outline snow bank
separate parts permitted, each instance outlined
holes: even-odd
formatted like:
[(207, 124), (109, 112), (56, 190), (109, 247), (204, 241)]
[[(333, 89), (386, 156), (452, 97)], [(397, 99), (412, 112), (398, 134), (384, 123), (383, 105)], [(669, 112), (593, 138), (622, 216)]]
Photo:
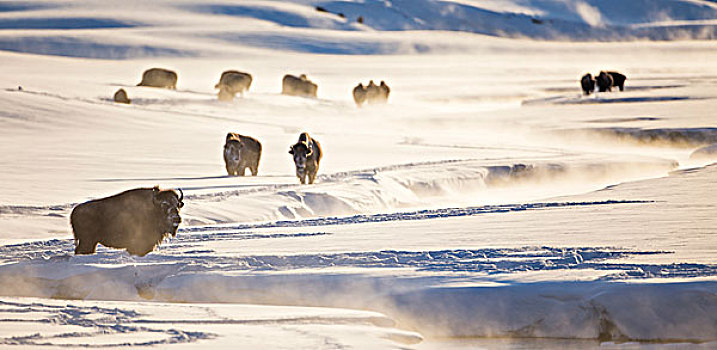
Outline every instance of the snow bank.
[[(692, 266), (611, 263), (615, 260), (635, 255), (666, 254), (662, 252), (629, 251), (611, 248), (571, 248), (527, 247), (516, 249), (496, 249), (421, 251), (392, 251), (284, 256), (255, 256), (237, 257), (192, 250), (192, 244), (180, 244), (180, 250), (161, 250), (144, 258), (130, 257), (123, 253), (101, 249), (95, 256), (66, 256), (61, 249), (70, 247), (70, 242), (55, 242), (44, 251), (45, 259), (34, 258), (0, 267), (0, 274), (5, 282), (0, 288), (2, 295), (21, 295), (70, 299), (103, 300), (240, 303), (337, 307), (375, 310), (393, 317), (403, 326), (433, 337), (545, 337), (598, 339), (602, 341), (716, 341), (717, 333), (713, 326), (717, 320), (717, 282), (670, 282), (669, 278), (685, 277), (684, 273), (691, 270), (697, 276), (714, 276), (715, 265)], [(519, 271), (542, 272), (580, 269), (599, 271), (606, 277), (603, 281), (522, 283), (514, 281), (511, 276)], [(16, 259), (34, 255), (39, 246), (32, 243), (8, 247), (6, 254)], [(624, 283), (635, 278), (662, 278), (667, 282)], [(464, 278), (456, 280), (456, 273), (464, 274)], [(467, 279), (469, 272), (479, 274)]]
[(438, 336), (467, 337), (471, 336), (496, 337), (596, 338), (605, 341), (671, 341), (675, 342), (692, 341), (714, 341), (717, 337), (717, 283), (632, 284), (614, 283), (576, 283), (564, 282), (490, 287), (438, 288), (396, 295), (394, 299), (403, 319), (407, 319), (410, 324), (424, 334)]
[(178, 346), (230, 348), (239, 345), (243, 348), (283, 348), (289, 343), (295, 348), (315, 348), (324, 346), (354, 348), (388, 349), (421, 341), (421, 337), (415, 333), (395, 329), (393, 320), (374, 312), (318, 308), (283, 307), (217, 304), (181, 304), (124, 302), (62, 301), (26, 298), (1, 298), (0, 303), (0, 315), (3, 319), (3, 326), (0, 330), (0, 344), (19, 348), (61, 347), (84, 348), (91, 347)]
[[(238, 221), (275, 220), (393, 211), (406, 208), (437, 207), (448, 205), (464, 205), (495, 204), (535, 200), (548, 194), (555, 195), (601, 188), (617, 181), (664, 175), (678, 165), (673, 161), (620, 160), (595, 162), (517, 164), (496, 166), (485, 165), (485, 161), (469, 160), (404, 165), (347, 172), (319, 176), (318, 184), (309, 188), (292, 186), (255, 188), (202, 195), (188, 196), (187, 201), (193, 206), (185, 211), (189, 225), (207, 224)], [(202, 218), (215, 218), (211, 222)]]

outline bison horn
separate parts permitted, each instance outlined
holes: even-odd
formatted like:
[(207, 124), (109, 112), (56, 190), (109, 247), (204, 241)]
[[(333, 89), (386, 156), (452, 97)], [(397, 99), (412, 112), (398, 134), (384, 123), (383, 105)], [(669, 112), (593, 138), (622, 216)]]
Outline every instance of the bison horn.
[(158, 186), (154, 186), (152, 190), (152, 198), (154, 203), (157, 204), (158, 204), (157, 197), (160, 192), (159, 188)]
[(179, 191), (180, 195), (179, 202), (182, 202), (184, 197), (183, 192), (181, 188), (176, 189)]

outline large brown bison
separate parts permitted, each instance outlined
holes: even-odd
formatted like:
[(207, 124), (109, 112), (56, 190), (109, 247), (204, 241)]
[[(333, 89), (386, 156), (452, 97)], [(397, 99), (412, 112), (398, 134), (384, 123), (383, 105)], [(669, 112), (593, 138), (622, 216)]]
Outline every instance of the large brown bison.
[(177, 81), (177, 74), (174, 72), (166, 69), (160, 68), (154, 68), (146, 70), (143, 74), (142, 81), (137, 86), (143, 86), (163, 88), (176, 89)]
[(252, 81), (252, 77), (250, 74), (234, 70), (230, 70), (222, 73), (220, 80), (215, 86), (215, 89), (219, 89), (218, 95), (218, 99), (222, 101), (231, 101), (238, 92), (243, 96), (245, 91), (246, 91), (250, 88)]
[(126, 249), (129, 254), (143, 256), (150, 252), (168, 236), (176, 236), (177, 230), (181, 220), (179, 209), (183, 207), (183, 193), (179, 190), (180, 196), (173, 190), (160, 190), (158, 186), (153, 188), (139, 188), (126, 191), (113, 196), (93, 200), (77, 205), (71, 213), (70, 220), (73, 229), (75, 241), (75, 254), (94, 254), (98, 243), (108, 247)]
[(612, 86), (614, 87), (618, 87), (620, 91), (624, 91), (624, 86), (626, 78), (627, 80), (626, 76), (620, 73), (616, 72), (608, 71), (607, 73), (612, 79)]
[(318, 86), (307, 78), (303, 73), (302, 75), (298, 77), (291, 75), (284, 75), (282, 82), (282, 94), (294, 96), (311, 97), (317, 98), (317, 92)]
[(227, 173), (231, 176), (244, 176), (245, 170), (248, 167), (254, 177), (258, 174), (258, 168), (262, 150), (262, 146), (259, 141), (251, 137), (242, 135), (235, 133), (228, 133), (226, 139), (223, 152)]
[(594, 92), (595, 88), (595, 81), (590, 73), (588, 73), (581, 77), (581, 86), (584, 94), (589, 96), (591, 92)]
[(308, 175), (308, 183), (313, 184), (319, 168), (319, 164), (322, 157), (322, 151), (318, 141), (310, 137), (308, 133), (305, 132), (300, 135), (297, 143), (290, 147), (289, 153), (293, 155), (296, 171), (296, 176), (300, 179), (301, 184), (305, 184)]

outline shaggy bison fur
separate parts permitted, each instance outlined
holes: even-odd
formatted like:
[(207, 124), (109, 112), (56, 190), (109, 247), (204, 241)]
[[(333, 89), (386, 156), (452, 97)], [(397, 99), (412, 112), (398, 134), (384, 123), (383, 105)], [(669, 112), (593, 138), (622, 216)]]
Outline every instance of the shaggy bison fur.
[(300, 135), (297, 143), (290, 147), (289, 153), (293, 155), (296, 171), (296, 175), (302, 184), (306, 184), (306, 179), (308, 176), (308, 183), (313, 184), (319, 168), (319, 163), (322, 157), (322, 151), (318, 141), (310, 137), (308, 133), (305, 132)]
[(282, 82), (282, 94), (294, 96), (311, 97), (317, 98), (317, 92), (318, 86), (307, 78), (303, 73), (302, 75), (298, 77), (291, 75), (284, 75)]
[(161, 68), (152, 68), (147, 70), (143, 73), (142, 80), (137, 86), (143, 86), (163, 88), (176, 89), (177, 81), (177, 74), (173, 71)]
[(252, 77), (250, 74), (234, 70), (230, 70), (222, 73), (220, 80), (215, 86), (215, 89), (219, 89), (218, 99), (222, 101), (231, 101), (235, 96), (238, 93), (242, 95), (250, 88), (252, 81)]
[(591, 92), (594, 92), (595, 88), (595, 81), (590, 73), (586, 73), (581, 79), (581, 86), (584, 94), (589, 96)]
[(614, 87), (618, 87), (620, 91), (624, 91), (624, 86), (626, 78), (627, 80), (626, 76), (620, 73), (616, 72), (608, 71), (607, 74), (611, 77), (613, 81), (612, 86)]
[(223, 152), (224, 156), (225, 164), (228, 175), (233, 176), (244, 176), (245, 170), (248, 167), (254, 177), (258, 174), (258, 168), (262, 150), (262, 146), (259, 141), (251, 137), (242, 135), (235, 133), (228, 133), (226, 139)]
[(179, 209), (183, 207), (181, 191), (179, 196), (174, 190), (160, 190), (158, 186), (153, 188), (139, 188), (126, 191), (113, 196), (93, 200), (77, 205), (71, 213), (70, 220), (73, 229), (75, 242), (75, 254), (94, 254), (98, 243), (108, 247), (126, 249), (129, 254), (143, 256), (150, 252), (168, 236), (175, 236), (181, 220)]
[(596, 81), (597, 87), (598, 85), (599, 92), (603, 92), (610, 91), (613, 85), (613, 79), (611, 75), (604, 71), (601, 71), (599, 75), (597, 76)]

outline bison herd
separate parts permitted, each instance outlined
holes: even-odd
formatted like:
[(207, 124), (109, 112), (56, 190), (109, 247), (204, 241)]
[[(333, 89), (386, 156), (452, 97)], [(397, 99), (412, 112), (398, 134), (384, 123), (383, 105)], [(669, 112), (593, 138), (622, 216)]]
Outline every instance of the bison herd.
[[(154, 250), (167, 236), (175, 237), (181, 220), (179, 210), (184, 206), (182, 190), (163, 190), (156, 187), (132, 189), (109, 197), (92, 200), (75, 206), (70, 215), (70, 221), (74, 234), (75, 254), (94, 254), (98, 243), (104, 246), (126, 250), (129, 254), (143, 256)], [(257, 176), (262, 150), (261, 142), (252, 137), (230, 132), (226, 135), (223, 153), (227, 173), (231, 176), (244, 176), (247, 167), (253, 176)], [(296, 143), (290, 146), (289, 152), (293, 157), (296, 174), (301, 184), (313, 184), (319, 169), (319, 164), (323, 154), (319, 142), (304, 131)]]
[[(253, 79), (251, 74), (234, 70), (227, 70), (222, 73), (218, 82), (214, 88), (219, 90), (216, 97), (221, 101), (232, 101), (238, 93), (243, 97), (251, 86)], [(303, 74), (296, 76), (288, 74), (282, 78), (282, 95), (317, 98), (318, 94), (318, 85)], [(388, 85), (383, 80), (378, 86), (371, 80), (365, 88), (361, 83), (353, 89), (353, 98), (359, 108), (364, 103), (386, 103), (390, 92)], [(141, 86), (172, 89), (176, 89), (178, 76), (176, 72), (162, 68), (150, 68), (143, 73), (141, 82), (136, 85)], [(113, 100), (118, 103), (130, 104), (131, 100), (124, 89), (119, 89), (114, 95)]]
[(601, 71), (597, 77), (593, 78), (592, 74), (588, 73), (583, 76), (580, 81), (582, 90), (585, 95), (590, 95), (590, 93), (595, 91), (596, 84), (599, 92), (603, 92), (612, 91), (612, 87), (617, 87), (620, 91), (624, 91), (624, 87), (626, 76), (618, 72), (606, 71)]
[(361, 82), (353, 90), (353, 98), (358, 108), (365, 103), (371, 104), (380, 103), (387, 103), (390, 92), (390, 89), (387, 84), (383, 81), (380, 82), (380, 85), (376, 85), (371, 79), (369, 83), (365, 88)]
[[(182, 220), (178, 212), (184, 206), (182, 190), (162, 190), (155, 187), (133, 189), (109, 197), (93, 200), (77, 205), (72, 211), (70, 219), (75, 241), (75, 254), (94, 254), (98, 243), (108, 247), (123, 249), (133, 255), (143, 256), (154, 250), (166, 237), (176, 235), (178, 227)], [(244, 176), (248, 167), (252, 176), (257, 176), (262, 150), (261, 142), (252, 137), (230, 132), (226, 136), (222, 152), (228, 176)], [(318, 141), (303, 131), (296, 143), (290, 146), (289, 151), (293, 158), (296, 175), (301, 184), (314, 184), (323, 152)], [(217, 96), (220, 101), (231, 101), (237, 94), (244, 95), (250, 88), (253, 80), (250, 74), (233, 70), (224, 71), (214, 88), (219, 90)], [(611, 91), (614, 86), (624, 91), (625, 75), (616, 72), (602, 71), (594, 78), (589, 72), (581, 78), (580, 83), (585, 96), (595, 91), (596, 85), (599, 92)], [(361, 82), (351, 91), (356, 105), (386, 103), (391, 90), (383, 80), (377, 86), (372, 79), (365, 87)], [(317, 98), (318, 85), (303, 74), (299, 76), (285, 75), (282, 80), (282, 94), (296, 96)], [(177, 89), (177, 73), (166, 69), (153, 68), (144, 72), (138, 86)], [(131, 100), (124, 89), (119, 89), (114, 96), (114, 102), (130, 104)]]

